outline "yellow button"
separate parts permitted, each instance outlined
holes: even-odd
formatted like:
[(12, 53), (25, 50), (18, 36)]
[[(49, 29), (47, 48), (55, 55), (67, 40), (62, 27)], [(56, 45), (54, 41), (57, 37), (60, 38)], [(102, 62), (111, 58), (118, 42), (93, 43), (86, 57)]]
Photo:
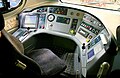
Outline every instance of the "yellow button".
[(86, 39), (86, 42), (89, 42), (90, 40), (91, 39)]
[(74, 32), (74, 30), (72, 30), (69, 32), (73, 34)]

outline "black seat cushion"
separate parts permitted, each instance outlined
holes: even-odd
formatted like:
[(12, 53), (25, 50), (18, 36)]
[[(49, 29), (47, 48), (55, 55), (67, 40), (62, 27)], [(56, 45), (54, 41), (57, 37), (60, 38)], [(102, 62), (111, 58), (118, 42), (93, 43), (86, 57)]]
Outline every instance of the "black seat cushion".
[(34, 50), (30, 53), (28, 54), (28, 58), (29, 57), (35, 60), (40, 66), (42, 71), (40, 72), (42, 72), (41, 75), (45, 76), (49, 76), (54, 75), (61, 72), (62, 71), (66, 68), (66, 65), (63, 60), (62, 60), (51, 51), (52, 50), (47, 49), (43, 48), (45, 49), (40, 49)]

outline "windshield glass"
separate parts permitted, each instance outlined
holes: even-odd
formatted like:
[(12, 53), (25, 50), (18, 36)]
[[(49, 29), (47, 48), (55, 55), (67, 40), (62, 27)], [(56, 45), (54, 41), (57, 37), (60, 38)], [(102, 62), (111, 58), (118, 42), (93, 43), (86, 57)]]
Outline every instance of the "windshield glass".
[(61, 0), (62, 2), (75, 4), (88, 6), (101, 8), (113, 10), (120, 10), (120, 0)]

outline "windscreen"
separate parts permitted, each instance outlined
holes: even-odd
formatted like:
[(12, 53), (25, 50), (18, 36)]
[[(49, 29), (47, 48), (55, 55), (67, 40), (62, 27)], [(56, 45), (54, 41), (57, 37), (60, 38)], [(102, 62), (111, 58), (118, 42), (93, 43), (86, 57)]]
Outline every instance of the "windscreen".
[(59, 0), (64, 3), (68, 3), (80, 5), (87, 6), (100, 8), (104, 9), (115, 10), (120, 10), (120, 0)]

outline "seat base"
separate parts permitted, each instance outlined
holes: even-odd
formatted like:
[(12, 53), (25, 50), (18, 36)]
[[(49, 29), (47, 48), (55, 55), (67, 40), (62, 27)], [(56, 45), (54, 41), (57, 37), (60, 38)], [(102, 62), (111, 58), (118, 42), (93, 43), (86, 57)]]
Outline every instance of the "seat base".
[(66, 67), (66, 65), (64, 61), (62, 60), (57, 56), (50, 50), (45, 48), (41, 49), (39, 49), (31, 51), (32, 52), (28, 54), (28, 58), (29, 57), (36, 61), (39, 65), (41, 69), (41, 75), (46, 76), (50, 76), (55, 75), (63, 71)]

